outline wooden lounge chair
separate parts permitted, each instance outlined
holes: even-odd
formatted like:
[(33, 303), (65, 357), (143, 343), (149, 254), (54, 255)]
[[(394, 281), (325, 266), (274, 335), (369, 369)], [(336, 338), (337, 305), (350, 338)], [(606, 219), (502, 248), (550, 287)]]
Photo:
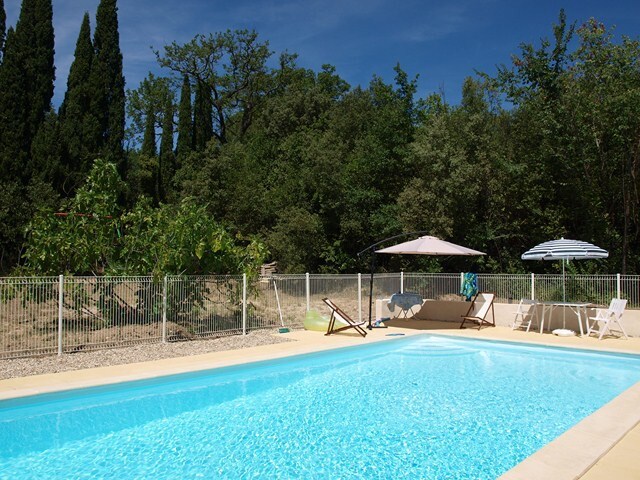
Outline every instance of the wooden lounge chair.
[[(463, 319), (460, 328), (465, 328), (464, 326), (465, 322), (470, 322), (478, 325), (478, 331), (483, 325), (494, 326), (495, 328), (495, 317), (493, 305), (495, 294), (483, 292), (479, 292), (474, 297), (466, 314), (461, 316)], [(487, 320), (487, 315), (491, 308), (492, 320), (490, 321)]]
[[(362, 336), (364, 337), (368, 334), (362, 327), (366, 322), (365, 321), (357, 322), (353, 320), (331, 300), (327, 298), (323, 298), (323, 302), (331, 309), (331, 315), (327, 331), (325, 335), (328, 335), (353, 328)], [(348, 325), (336, 327), (336, 320), (338, 318), (342, 321)]]
[(611, 333), (611, 324), (617, 324), (620, 332), (628, 339), (627, 335), (622, 324), (622, 317), (628, 300), (624, 299), (613, 298), (608, 309), (596, 309), (596, 317), (589, 317), (587, 321), (587, 335), (589, 336), (593, 333), (599, 334), (599, 339), (600, 341), (607, 332)]

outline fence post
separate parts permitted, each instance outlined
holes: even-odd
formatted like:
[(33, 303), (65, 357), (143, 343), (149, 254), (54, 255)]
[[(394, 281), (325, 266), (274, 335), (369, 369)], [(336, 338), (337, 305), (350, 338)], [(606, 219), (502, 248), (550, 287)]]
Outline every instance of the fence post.
[(361, 273), (358, 273), (358, 314), (359, 316), (358, 319), (360, 323), (362, 320), (362, 282)]
[(403, 270), (401, 270), (400, 275), (400, 293), (403, 294), (404, 292), (404, 274)]
[(63, 297), (64, 279), (63, 275), (59, 275), (59, 291), (58, 314), (58, 355), (62, 355), (62, 338), (63, 320)]
[(534, 300), (535, 300), (535, 274), (533, 273), (531, 273), (531, 299)]
[(621, 297), (621, 277), (620, 273), (618, 273), (616, 274), (617, 288), (617, 298), (620, 299)]
[(168, 280), (165, 274), (163, 284), (163, 293), (162, 316), (162, 343), (166, 343), (167, 319), (167, 286)]
[(309, 311), (310, 309), (310, 277), (309, 273), (305, 273), (306, 285), (305, 284), (306, 291), (306, 310)]
[(243, 273), (243, 288), (242, 311), (242, 325), (243, 335), (246, 335), (247, 305), (247, 278), (246, 273)]

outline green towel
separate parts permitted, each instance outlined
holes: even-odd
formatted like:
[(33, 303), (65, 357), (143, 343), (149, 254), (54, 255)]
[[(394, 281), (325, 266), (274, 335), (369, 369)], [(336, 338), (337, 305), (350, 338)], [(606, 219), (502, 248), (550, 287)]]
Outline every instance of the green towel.
[(477, 274), (470, 272), (464, 273), (463, 278), (460, 294), (464, 296), (468, 302), (470, 301), (474, 295), (478, 294), (477, 278)]

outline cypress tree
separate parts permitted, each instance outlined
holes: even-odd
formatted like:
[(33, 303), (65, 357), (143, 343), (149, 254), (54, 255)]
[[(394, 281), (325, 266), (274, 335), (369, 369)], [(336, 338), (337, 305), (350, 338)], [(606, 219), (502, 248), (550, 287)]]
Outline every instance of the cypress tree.
[(11, 28), (7, 35), (3, 65), (0, 71), (0, 116), (2, 120), (0, 130), (1, 145), (0, 156), (1, 172), (6, 173), (21, 173), (25, 180), (29, 175), (29, 158), (32, 141), (50, 108), (55, 74), (55, 68), (53, 63), (54, 51), (54, 43), (51, 0), (24, 0), (14, 32)]
[(89, 14), (85, 13), (81, 26), (74, 54), (74, 60), (70, 68), (67, 83), (67, 90), (59, 111), (61, 135), (66, 149), (66, 154), (64, 159), (65, 169), (69, 175), (77, 178), (71, 183), (73, 187), (66, 193), (71, 193), (75, 187), (87, 174), (91, 166), (91, 160), (98, 152), (98, 144), (100, 136), (97, 119), (93, 116), (90, 110), (91, 99), (90, 84), (90, 76), (94, 53), (91, 37)]
[(0, 124), (0, 177), (7, 179), (17, 179), (21, 177), (26, 165), (29, 146), (27, 131), (27, 94), (23, 74), (23, 58), (17, 36), (13, 28), (9, 28), (6, 37), (5, 54), (0, 72)]
[(4, 6), (4, 0), (0, 0), (0, 62), (2, 61), (4, 50), (6, 31), (6, 14)]
[(194, 149), (197, 151), (203, 151), (207, 143), (213, 136), (212, 109), (212, 101), (210, 89), (204, 82), (198, 81), (196, 85), (196, 89), (194, 109), (194, 123), (193, 127), (194, 135)]
[(181, 92), (178, 116), (178, 134), (176, 151), (177, 159), (179, 163), (183, 162), (193, 148), (193, 123), (191, 103), (191, 87), (189, 77), (185, 75), (183, 81)]
[(33, 30), (31, 34), (34, 42), (29, 53), (30, 58), (26, 63), (27, 69), (29, 94), (31, 98), (29, 116), (29, 129), (30, 141), (34, 138), (40, 125), (44, 122), (45, 116), (51, 109), (51, 101), (54, 91), (55, 70), (54, 61), (54, 41), (53, 18), (52, 0), (36, 0), (35, 6)]
[(42, 182), (56, 187), (64, 193), (66, 184), (70, 179), (66, 171), (62, 168), (63, 144), (60, 137), (60, 124), (58, 117), (54, 111), (51, 111), (46, 115), (44, 120), (32, 142), (31, 149), (31, 165), (32, 179), (38, 179)]
[(156, 149), (155, 126), (156, 119), (155, 118), (155, 113), (152, 106), (146, 112), (144, 133), (143, 134), (143, 140), (141, 149), (141, 153), (150, 157), (156, 156)]
[(171, 186), (176, 167), (176, 161), (173, 149), (173, 122), (174, 108), (172, 98), (167, 98), (164, 105), (163, 114), (162, 134), (160, 146), (159, 159), (159, 166), (160, 200), (165, 201), (168, 199)]
[(100, 147), (106, 159), (119, 165), (122, 171), (125, 115), (125, 95), (124, 88), (125, 82), (122, 70), (122, 56), (119, 45), (119, 38), (116, 0), (101, 0), (98, 6), (96, 16), (96, 26), (93, 43), (95, 54), (91, 69), (91, 113), (95, 117), (100, 133)]

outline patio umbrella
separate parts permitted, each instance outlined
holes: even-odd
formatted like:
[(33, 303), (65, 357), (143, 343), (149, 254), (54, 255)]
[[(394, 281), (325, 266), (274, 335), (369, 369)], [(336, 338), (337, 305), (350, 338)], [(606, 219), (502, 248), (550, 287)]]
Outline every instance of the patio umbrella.
[[(485, 255), (485, 253), (442, 240), (433, 236), (422, 236), (416, 239), (408, 241), (375, 251), (373, 256), (371, 273), (369, 303), (369, 329), (371, 329), (371, 307), (376, 253), (395, 254), (421, 255), (444, 256), (462, 256)], [(380, 244), (399, 236), (397, 236), (380, 241), (364, 250), (362, 253)]]
[(542, 243), (530, 249), (520, 257), (524, 260), (562, 260), (563, 286), (563, 301), (566, 301), (565, 282), (565, 260), (590, 259), (598, 259), (607, 258), (609, 254), (606, 250), (587, 242), (561, 238), (557, 240), (553, 240)]
[(374, 253), (399, 254), (431, 255), (438, 256), (463, 255), (485, 255), (485, 253), (445, 241), (433, 236), (422, 236), (417, 239), (405, 242), (389, 247), (378, 250)]

